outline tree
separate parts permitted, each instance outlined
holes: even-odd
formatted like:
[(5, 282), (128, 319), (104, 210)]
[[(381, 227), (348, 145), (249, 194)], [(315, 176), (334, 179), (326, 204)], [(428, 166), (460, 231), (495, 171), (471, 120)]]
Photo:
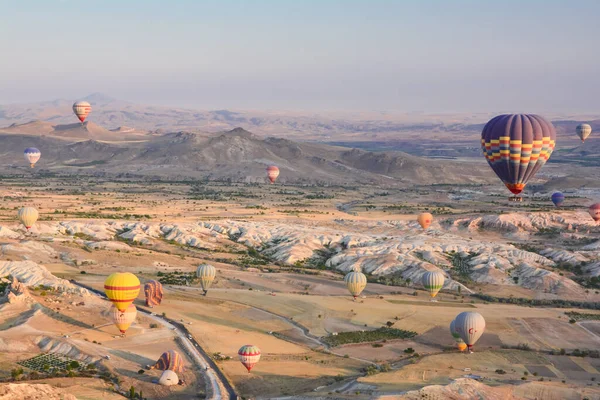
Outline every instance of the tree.
[(135, 397), (135, 389), (132, 385), (129, 390), (129, 398), (134, 399)]

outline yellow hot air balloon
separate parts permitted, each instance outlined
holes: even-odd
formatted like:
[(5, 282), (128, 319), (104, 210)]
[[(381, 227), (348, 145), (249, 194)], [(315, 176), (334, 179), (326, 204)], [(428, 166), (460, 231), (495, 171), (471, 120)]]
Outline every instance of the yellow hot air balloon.
[(432, 299), (434, 298), (444, 285), (445, 278), (444, 274), (438, 271), (429, 271), (424, 274), (422, 279), (422, 283), (425, 289), (429, 292)]
[(200, 283), (206, 297), (206, 295), (215, 278), (216, 274), (216, 269), (212, 265), (206, 264), (201, 264), (197, 269), (197, 276), (200, 280)]
[(135, 320), (137, 315), (137, 309), (134, 304), (130, 304), (124, 312), (119, 311), (114, 305), (111, 307), (110, 312), (111, 317), (115, 325), (120, 331), (123, 335)]
[(467, 348), (468, 347), (466, 343), (461, 339), (461, 341), (457, 343), (457, 349), (462, 352), (464, 352)]
[(27, 231), (34, 225), (37, 220), (39, 215), (37, 210), (32, 207), (24, 207), (18, 210), (18, 218), (22, 224), (26, 227)]
[(423, 229), (427, 229), (431, 224), (433, 220), (433, 218), (432, 214), (428, 213), (422, 213), (418, 216), (417, 220), (420, 225)]
[(464, 342), (460, 336), (460, 334), (456, 331), (455, 324), (455, 320), (453, 320), (450, 325), (450, 330), (451, 334), (455, 340), (457, 347), (459, 351), (464, 351), (467, 347), (466, 343)]
[(140, 290), (140, 281), (134, 274), (128, 272), (124, 273), (113, 273), (106, 279), (104, 285), (105, 293), (108, 298), (120, 312), (124, 313), (137, 297)]
[(354, 271), (350, 272), (344, 277), (344, 281), (349, 291), (355, 299), (360, 295), (366, 286), (367, 282), (366, 276), (360, 271), (360, 267), (355, 266)]

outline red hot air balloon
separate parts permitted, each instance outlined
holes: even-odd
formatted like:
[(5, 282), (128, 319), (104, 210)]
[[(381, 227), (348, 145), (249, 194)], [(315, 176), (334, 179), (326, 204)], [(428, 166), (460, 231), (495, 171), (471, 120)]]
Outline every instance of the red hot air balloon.
[(276, 180), (279, 175), (279, 168), (276, 166), (272, 166), (274, 165), (267, 167), (266, 172), (267, 170), (267, 176), (271, 184), (273, 184)]
[(243, 345), (238, 352), (238, 355), (241, 362), (246, 368), (249, 373), (252, 368), (257, 364), (260, 359), (261, 355), (261, 351), (257, 346), (251, 345)]
[(590, 215), (596, 222), (600, 220), (600, 203), (596, 203), (589, 207), (589, 213)]
[(73, 107), (73, 111), (80, 121), (83, 123), (88, 115), (91, 111), (91, 105), (87, 102), (83, 101), (79, 101), (75, 103), (74, 103), (72, 109)]
[(481, 136), (481, 144), (483, 153), (491, 168), (513, 194), (518, 195), (522, 192), (529, 180), (539, 171), (549, 158), (554, 150), (556, 139), (556, 132), (552, 124), (540, 116), (531, 114), (507, 114), (494, 117), (484, 126)]
[(149, 280), (144, 286), (144, 291), (146, 299), (146, 305), (152, 308), (152, 307), (160, 305), (163, 297), (163, 289), (162, 285), (159, 281), (153, 280)]

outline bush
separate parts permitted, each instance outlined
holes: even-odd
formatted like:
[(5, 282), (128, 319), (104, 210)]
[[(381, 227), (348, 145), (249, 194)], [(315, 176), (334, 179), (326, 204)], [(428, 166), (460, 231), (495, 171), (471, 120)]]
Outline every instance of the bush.
[(81, 273), (79, 274), (86, 274), (87, 272), (83, 270), (79, 272)]
[(495, 372), (498, 374), (502, 375), (507, 374), (505, 373), (507, 372), (502, 369), (497, 369)]
[(374, 343), (373, 342), (372, 347), (377, 348), (379, 348), (383, 347), (383, 344), (379, 343)]
[(156, 323), (151, 323), (149, 327), (152, 329), (157, 328), (158, 328), (158, 324)]
[(412, 354), (416, 351), (412, 348), (410, 347), (406, 349), (405, 348), (404, 353), (408, 354)]
[(145, 373), (145, 370), (144, 369), (140, 369), (139, 371), (138, 369), (138, 374), (140, 374), (140, 375)]

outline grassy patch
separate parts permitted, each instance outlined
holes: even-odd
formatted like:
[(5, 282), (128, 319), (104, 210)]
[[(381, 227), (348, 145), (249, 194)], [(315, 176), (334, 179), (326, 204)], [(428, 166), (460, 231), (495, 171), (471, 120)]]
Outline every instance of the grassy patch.
[(406, 339), (411, 338), (417, 335), (417, 332), (403, 330), (394, 328), (382, 327), (375, 330), (367, 331), (341, 332), (336, 335), (327, 336), (322, 338), (322, 341), (332, 346), (337, 346), (345, 344), (371, 342), (387, 339)]

